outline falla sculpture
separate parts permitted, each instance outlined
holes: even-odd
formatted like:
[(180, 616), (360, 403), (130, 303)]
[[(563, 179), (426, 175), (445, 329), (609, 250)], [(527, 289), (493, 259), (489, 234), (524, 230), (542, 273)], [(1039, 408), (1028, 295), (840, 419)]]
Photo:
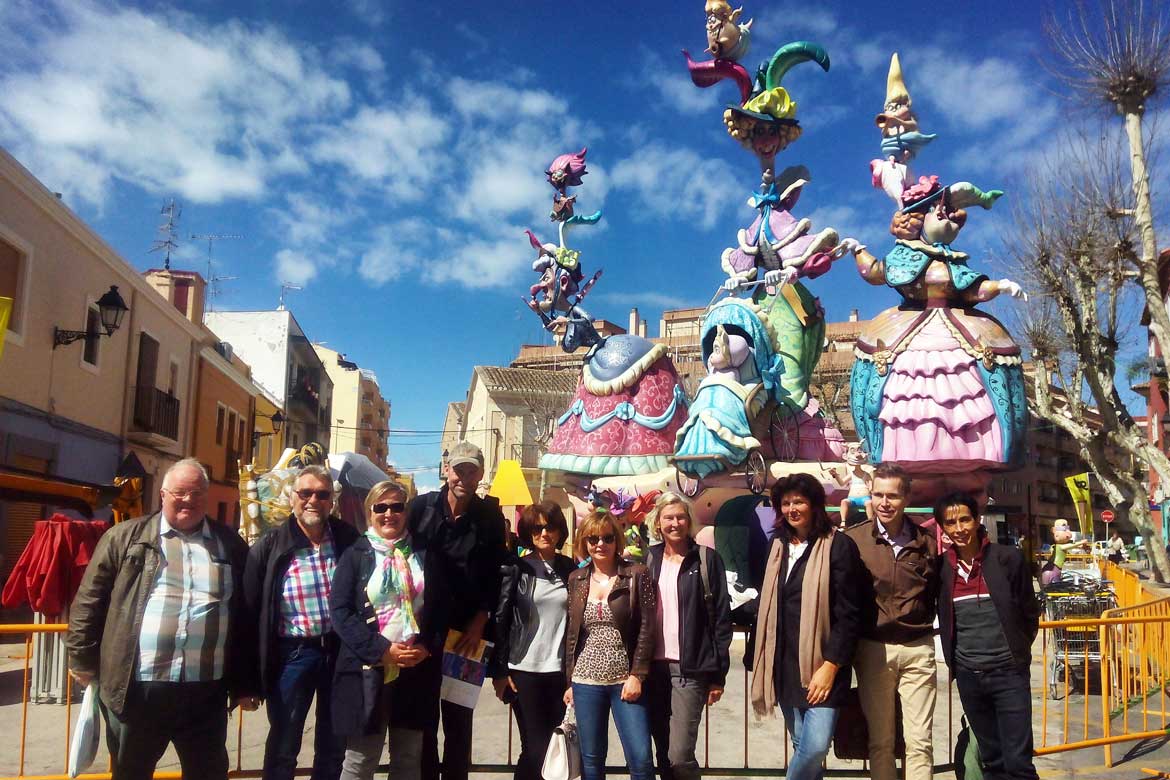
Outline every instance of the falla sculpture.
[[(744, 471), (748, 488), (761, 493), (769, 480), (770, 461), (839, 461), (845, 447), (842, 435), (827, 421), (809, 390), (809, 381), (819, 359), (825, 331), (824, 309), (803, 283), (827, 272), (857, 242), (843, 241), (833, 227), (814, 229), (809, 219), (793, 215), (800, 194), (812, 178), (806, 166), (792, 166), (776, 172), (776, 157), (803, 134), (797, 115), (797, 104), (781, 82), (793, 67), (810, 61), (828, 72), (830, 57), (821, 45), (800, 40), (781, 47), (759, 67), (754, 80), (740, 63), (717, 53), (715, 59), (699, 63), (683, 52), (693, 83), (705, 89), (728, 79), (738, 86), (740, 101), (727, 107), (722, 118), (729, 135), (757, 158), (761, 170), (759, 187), (747, 198), (755, 219), (736, 233), (736, 244), (723, 252), (719, 263), (726, 277), (706, 313), (701, 330), (702, 356), (708, 370), (691, 405), (687, 422), (678, 433), (673, 464), (687, 479), (701, 481), (723, 472)], [(707, 3), (708, 31), (713, 27), (712, 17), (734, 21), (718, 3)], [(691, 480), (689, 493), (698, 488)]]
[(664, 468), (672, 451), (676, 432), (685, 419), (687, 400), (680, 378), (664, 347), (632, 333), (601, 337), (581, 303), (601, 275), (600, 269), (586, 280), (581, 252), (567, 245), (568, 232), (577, 225), (595, 225), (602, 217), (600, 210), (588, 216), (577, 214), (577, 195), (569, 193), (569, 188), (582, 186), (587, 170), (585, 148), (581, 152), (558, 155), (544, 172), (554, 189), (550, 220), (557, 226), (559, 243), (542, 243), (530, 229), (526, 235), (538, 254), (532, 269), (541, 276), (530, 289), (526, 303), (540, 318), (544, 328), (559, 334), (561, 348), (568, 353), (587, 347), (581, 377), (571, 406), (559, 419), (547, 453), (540, 458), (539, 467), (590, 477), (653, 473)]
[(1023, 458), (1027, 413), (1020, 349), (998, 319), (976, 307), (1002, 294), (1027, 300), (1021, 287), (1009, 279), (994, 280), (968, 265), (969, 256), (955, 245), (973, 207), (989, 210), (1004, 193), (996, 189), (984, 191), (970, 182), (943, 183), (936, 175), (914, 177), (907, 165), (934, 136), (920, 133), (897, 53), (893, 55), (889, 71), (885, 109), (878, 117), (882, 157), (870, 163), (871, 184), (893, 198), (897, 205), (889, 227), (895, 243), (880, 259), (861, 246), (853, 247), (857, 270), (867, 283), (893, 287), (903, 300), (873, 318), (857, 340), (851, 380), (851, 411), (860, 437), (865, 438), (871, 462), (897, 462), (913, 474), (938, 478), (922, 482), (922, 488), (984, 490), (993, 470), (1017, 467)]

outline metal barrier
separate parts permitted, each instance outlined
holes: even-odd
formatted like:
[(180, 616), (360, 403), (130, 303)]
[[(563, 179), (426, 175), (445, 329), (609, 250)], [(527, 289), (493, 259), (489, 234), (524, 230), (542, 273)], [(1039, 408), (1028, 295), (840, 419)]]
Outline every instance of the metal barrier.
[[(1113, 766), (1112, 744), (1170, 735), (1170, 707), (1167, 703), (1167, 685), (1170, 681), (1170, 601), (1169, 597), (1107, 611), (1102, 617), (1041, 621), (1040, 654), (1033, 659), (1032, 688), (1041, 692), (1039, 723), (1034, 727), (1038, 756), (1102, 746), (1105, 766)], [(69, 682), (64, 705), (36, 705), (45, 709), (52, 707), (63, 714), (61, 774), (25, 774), (29, 726), (29, 686), (34, 634), (66, 631), (64, 624), (0, 625), (0, 635), (23, 635), (24, 664), (17, 774), (0, 776), (0, 780), (65, 780), (73, 717)], [(749, 728), (752, 722), (747, 693), (749, 678), (747, 671), (742, 674), (742, 765), (730, 766), (711, 765), (712, 717), (706, 717), (700, 743), (704, 772), (715, 775), (744, 776), (775, 775), (787, 766), (789, 746), (784, 737), (781, 766), (753, 766), (749, 749), (749, 730), (758, 739), (767, 736), (768, 754), (774, 761), (778, 753), (774, 732), (763, 735)], [(228, 744), (233, 766), (230, 778), (260, 777), (260, 769), (243, 767), (244, 712), (235, 717), (235, 746)], [(472, 771), (510, 773), (514, 766), (511, 717), (508, 713), (507, 763), (476, 764)], [(954, 702), (953, 687), (940, 682), (946, 689), (946, 737), (948, 750), (953, 744)], [(867, 776), (867, 770), (829, 765), (827, 776)], [(112, 776), (107, 771), (81, 775), (94, 780)], [(180, 772), (157, 772), (155, 778), (180, 778)], [(53, 739), (45, 726), (37, 730), (37, 739)], [(0, 755), (11, 755), (4, 741), (0, 736)], [(951, 770), (949, 763), (935, 766), (935, 773)], [(298, 770), (298, 776), (310, 775), (309, 767)], [(612, 767), (613, 774), (622, 774), (623, 767)], [(940, 702), (935, 721), (943, 712)]]

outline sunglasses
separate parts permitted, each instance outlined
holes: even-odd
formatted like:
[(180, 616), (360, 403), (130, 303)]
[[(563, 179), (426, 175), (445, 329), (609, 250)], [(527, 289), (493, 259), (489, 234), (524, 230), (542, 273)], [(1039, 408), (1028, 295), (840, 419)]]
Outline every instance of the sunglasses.
[(328, 500), (332, 498), (332, 490), (322, 490), (303, 489), (295, 491), (295, 494), (303, 501), (307, 501), (314, 496), (320, 501)]
[(374, 503), (371, 508), (375, 514), (384, 514), (388, 512), (397, 514), (403, 512), (407, 505), (403, 502), (393, 502), (389, 503)]
[(586, 536), (585, 539), (588, 545), (595, 546), (602, 544), (613, 544), (615, 541), (615, 536), (612, 534), (606, 534), (601, 536), (595, 535)]
[(546, 533), (551, 536), (552, 535), (557, 534), (557, 529), (547, 524), (535, 525), (532, 530), (532, 536), (538, 536)]

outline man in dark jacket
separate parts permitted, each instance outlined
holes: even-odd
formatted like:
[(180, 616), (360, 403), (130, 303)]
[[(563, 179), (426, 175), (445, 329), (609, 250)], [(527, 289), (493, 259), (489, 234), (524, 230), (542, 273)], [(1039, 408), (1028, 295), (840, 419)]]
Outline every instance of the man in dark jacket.
[(866, 583), (872, 583), (872, 590), (861, 597), (862, 627), (854, 658), (860, 701), (868, 724), (870, 765), (873, 780), (896, 780), (895, 749), (895, 698), (901, 698), (903, 731), (906, 745), (905, 780), (930, 780), (933, 774), (932, 726), (936, 695), (936, 664), (933, 626), (938, 589), (937, 548), (934, 534), (921, 529), (904, 514), (910, 497), (910, 478), (899, 466), (882, 463), (875, 468), (871, 486), (870, 519), (845, 530), (859, 550)]
[[(408, 522), (415, 548), (438, 557), (451, 600), (449, 628), (463, 633), (454, 650), (472, 658), (484, 636), (499, 596), (500, 568), (506, 557), (506, 523), (497, 501), (479, 498), (475, 491), (484, 474), (483, 453), (470, 442), (460, 442), (451, 449), (445, 475), (445, 485), (438, 491), (419, 496), (410, 504)], [(443, 780), (466, 780), (471, 756), (473, 710), (444, 700), (440, 706), (445, 739), (441, 772)], [(440, 778), (436, 723), (424, 736), (423, 776), (428, 780)]]
[(938, 613), (944, 658), (955, 679), (966, 716), (977, 741), (986, 776), (990, 780), (1036, 780), (1037, 773), (1033, 763), (1030, 679), (1031, 646), (1037, 634), (1040, 610), (1027, 563), (1020, 549), (990, 542), (978, 516), (978, 504), (967, 494), (953, 493), (938, 501), (934, 516), (954, 545), (942, 557)]
[(241, 699), (247, 709), (255, 709), (254, 659), (248, 655), (255, 644), (244, 603), (242, 581), (248, 548), (236, 533), (205, 518), (208, 474), (196, 459), (180, 460), (165, 473), (161, 490), (162, 512), (118, 524), (101, 537), (70, 610), (70, 629), (66, 638), (71, 674), (82, 686), (96, 681), (107, 724), (107, 745), (112, 756), (114, 780), (147, 780), (170, 742), (174, 742), (184, 776), (216, 780), (227, 777), (226, 729), (229, 699)]
[(351, 525), (330, 516), (333, 505), (333, 479), (327, 467), (307, 466), (297, 476), (292, 497), (292, 516), (283, 524), (269, 531), (250, 549), (244, 581), (247, 604), (259, 633), (259, 673), (270, 726), (266, 743), (263, 770), (264, 780), (293, 780), (306, 717), (315, 694), (317, 701), (312, 780), (338, 780), (344, 755), (344, 740), (332, 733), (331, 688), (338, 643), (330, 622), (329, 603), (331, 580), (338, 558), (360, 535)]

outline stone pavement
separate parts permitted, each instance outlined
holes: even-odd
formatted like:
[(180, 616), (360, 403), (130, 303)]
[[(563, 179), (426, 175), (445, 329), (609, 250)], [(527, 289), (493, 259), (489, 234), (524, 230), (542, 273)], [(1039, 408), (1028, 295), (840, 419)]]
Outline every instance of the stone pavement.
[[(1097, 778), (1122, 778), (1129, 780), (1146, 777), (1141, 768), (1170, 771), (1170, 746), (1164, 738), (1150, 744), (1124, 743), (1114, 748), (1115, 759), (1124, 759), (1118, 768), (1104, 769), (1102, 749), (1086, 749), (1038, 759), (1037, 766), (1042, 778), (1054, 780)], [(699, 761), (709, 757), (711, 766), (733, 767), (744, 765), (745, 681), (741, 659), (743, 644), (739, 639), (733, 646), (732, 674), (725, 699), (712, 709), (699, 738)], [(23, 662), (11, 656), (23, 657), (23, 644), (0, 644), (0, 777), (16, 776), (18, 770), (21, 717), (20, 693)], [(55, 774), (65, 771), (65, 706), (50, 704), (29, 705), (24, 774)], [(508, 711), (485, 689), (477, 708), (473, 759), (480, 763), (505, 763), (509, 757)], [(747, 717), (747, 749), (752, 768), (780, 768), (788, 747), (780, 720), (757, 721)], [(234, 768), (238, 743), (240, 767), (247, 769), (260, 768), (267, 725), (262, 712), (245, 714), (242, 727), (239, 714), (234, 715), (229, 726), (229, 747)], [(936, 764), (947, 763), (952, 738), (957, 732), (961, 706), (952, 686), (948, 702), (946, 672), (940, 657), (939, 696), (935, 720)], [(301, 756), (301, 766), (311, 765), (312, 719), (311, 715)], [(620, 745), (611, 728), (609, 763), (615, 765), (622, 763)], [(829, 769), (863, 770), (861, 762), (840, 761), (830, 756)], [(1084, 698), (1075, 694), (1068, 703), (1074, 716), (1084, 708)], [(159, 769), (179, 769), (173, 753), (168, 752)], [(1088, 709), (1090, 719), (1100, 719), (1099, 704), (1091, 696)], [(514, 725), (510, 731), (513, 760), (520, 744)], [(1040, 700), (1034, 696), (1034, 723), (1040, 724)], [(1042, 679), (1038, 658), (1033, 667), (1033, 680)], [(1073, 720), (1069, 728), (1076, 734), (1080, 721)], [(1063, 703), (1050, 703), (1050, 707), (1063, 709)], [(949, 772), (937, 777), (954, 778)], [(720, 776), (712, 771), (707, 777)]]

